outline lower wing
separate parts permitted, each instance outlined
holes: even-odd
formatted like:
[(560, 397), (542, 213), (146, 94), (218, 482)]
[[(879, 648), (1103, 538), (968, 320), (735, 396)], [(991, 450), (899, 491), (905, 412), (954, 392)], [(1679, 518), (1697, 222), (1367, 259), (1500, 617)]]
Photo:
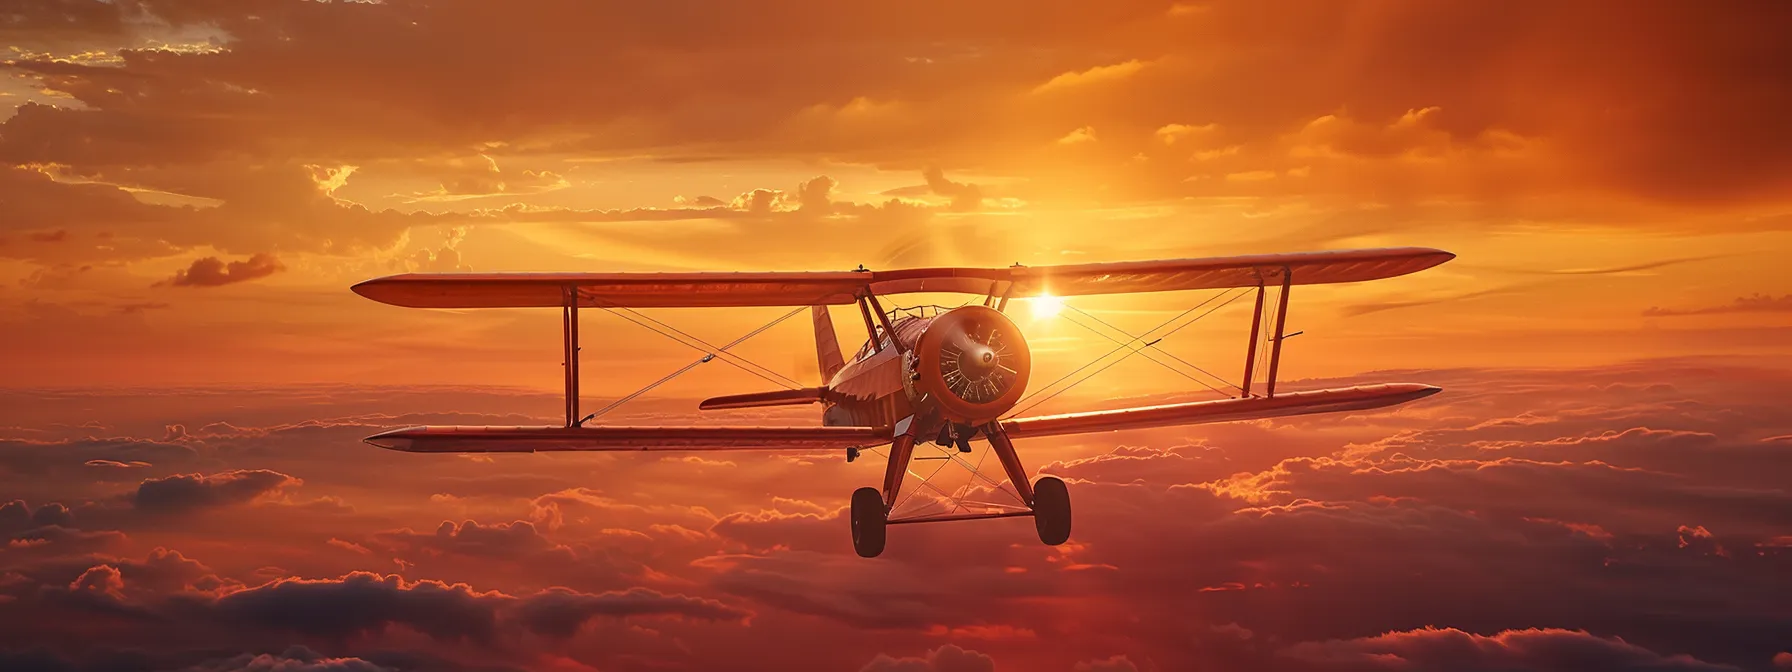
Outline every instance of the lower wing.
[(363, 439), (373, 446), (408, 452), (657, 451), (705, 451), (771, 449), (820, 450), (872, 445), (890, 441), (889, 429), (868, 427), (676, 426), (599, 426), (577, 427), (551, 426), (416, 426), (386, 432)]
[(1271, 397), (1253, 397), (1021, 418), (1002, 421), (1001, 425), (1011, 438), (1039, 437), (1147, 428), (1249, 420), (1333, 412), (1375, 409), (1413, 401), (1440, 392), (1441, 388), (1420, 384), (1396, 383), (1284, 393)]
[[(364, 439), (373, 446), (408, 452), (447, 453), (569, 451), (710, 451), (763, 449), (822, 450), (872, 446), (891, 441), (891, 428), (862, 427), (596, 426), (583, 427), (421, 426), (388, 431)], [(1433, 395), (1442, 389), (1418, 384), (1386, 384), (1285, 393), (1270, 397), (1230, 399), (1002, 420), (1002, 427), (1012, 439), (1235, 421), (1381, 408)]]

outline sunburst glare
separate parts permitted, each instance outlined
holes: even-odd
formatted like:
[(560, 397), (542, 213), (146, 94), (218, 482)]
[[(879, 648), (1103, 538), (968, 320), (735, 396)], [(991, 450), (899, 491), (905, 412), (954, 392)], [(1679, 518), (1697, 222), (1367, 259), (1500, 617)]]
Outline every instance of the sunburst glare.
[(1048, 294), (1030, 299), (1031, 315), (1036, 320), (1043, 320), (1057, 316), (1064, 307), (1063, 298)]

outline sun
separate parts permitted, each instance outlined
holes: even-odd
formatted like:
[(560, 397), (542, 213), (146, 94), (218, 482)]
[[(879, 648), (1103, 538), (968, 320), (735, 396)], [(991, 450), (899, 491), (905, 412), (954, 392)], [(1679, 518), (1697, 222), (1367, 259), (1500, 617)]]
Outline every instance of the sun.
[(1030, 299), (1031, 313), (1035, 320), (1047, 319), (1057, 316), (1064, 307), (1063, 299), (1049, 294), (1046, 294)]

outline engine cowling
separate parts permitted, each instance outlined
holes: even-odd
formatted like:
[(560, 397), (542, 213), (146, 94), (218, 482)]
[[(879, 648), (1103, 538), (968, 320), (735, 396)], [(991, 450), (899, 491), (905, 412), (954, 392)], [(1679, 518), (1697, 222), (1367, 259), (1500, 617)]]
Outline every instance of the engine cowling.
[(1031, 367), (1030, 352), (1021, 331), (1002, 313), (986, 306), (966, 306), (951, 310), (933, 319), (916, 343), (912, 389), (923, 403), (932, 403), (947, 421), (977, 425), (992, 421), (1014, 406), (1025, 391)]

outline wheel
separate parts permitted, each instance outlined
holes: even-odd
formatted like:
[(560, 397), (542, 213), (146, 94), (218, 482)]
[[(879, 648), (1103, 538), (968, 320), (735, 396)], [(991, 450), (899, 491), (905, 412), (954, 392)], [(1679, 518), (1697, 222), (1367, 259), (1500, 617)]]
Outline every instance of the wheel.
[(867, 558), (877, 557), (884, 550), (886, 535), (886, 520), (882, 494), (877, 488), (865, 487), (857, 490), (853, 493), (850, 510), (853, 546), (859, 556)]
[(1072, 517), (1070, 499), (1065, 485), (1059, 478), (1047, 476), (1039, 479), (1034, 485), (1034, 516), (1036, 527), (1040, 540), (1047, 545), (1055, 546), (1064, 543), (1070, 535)]

